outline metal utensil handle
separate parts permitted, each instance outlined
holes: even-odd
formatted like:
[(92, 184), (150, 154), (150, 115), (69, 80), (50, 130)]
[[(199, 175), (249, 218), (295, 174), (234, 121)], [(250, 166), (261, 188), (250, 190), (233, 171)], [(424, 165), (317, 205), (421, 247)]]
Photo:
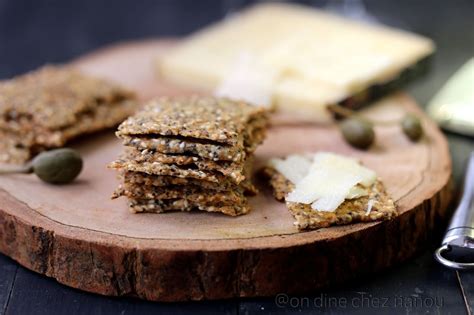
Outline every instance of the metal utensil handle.
[(467, 167), (461, 200), (455, 211), (442, 242), (442, 246), (435, 251), (435, 258), (442, 264), (448, 267), (458, 269), (470, 269), (474, 268), (474, 262), (459, 262), (450, 260), (443, 256), (443, 254), (458, 249), (466, 249), (474, 252), (474, 151), (470, 156)]
[(464, 270), (470, 269), (474, 268), (474, 263), (470, 263), (458, 262), (450, 260), (444, 257), (443, 258), (443, 253), (451, 251), (451, 250), (450, 246), (446, 244), (447, 245), (443, 245), (435, 251), (435, 256), (436, 260), (447, 267), (455, 269)]

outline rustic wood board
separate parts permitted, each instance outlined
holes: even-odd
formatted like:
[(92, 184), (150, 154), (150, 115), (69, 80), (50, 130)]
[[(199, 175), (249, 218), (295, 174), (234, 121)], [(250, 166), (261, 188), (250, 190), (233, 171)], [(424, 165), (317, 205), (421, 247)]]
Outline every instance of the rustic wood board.
[[(257, 180), (262, 193), (250, 200), (254, 209), (250, 214), (234, 218), (206, 213), (129, 214), (125, 200), (110, 200), (111, 193), (118, 184), (115, 173), (105, 168), (123, 149), (110, 131), (75, 142), (74, 146), (81, 151), (85, 159), (84, 171), (75, 183), (65, 186), (46, 185), (30, 175), (13, 175), (0, 177), (0, 251), (11, 257), (27, 268), (54, 278), (69, 286), (105, 295), (129, 295), (151, 300), (173, 301), (273, 295), (282, 292), (297, 294), (344, 282), (356, 277), (363, 281), (363, 277), (405, 260), (412, 256), (428, 242), (434, 229), (445, 221), (450, 195), (451, 164), (446, 139), (439, 130), (419, 109), (409, 96), (399, 93), (366, 109), (365, 114), (383, 120), (390, 120), (409, 112), (415, 112), (422, 116), (427, 136), (420, 142), (413, 145), (395, 125), (377, 126), (377, 144), (368, 152), (354, 150), (345, 143), (334, 125), (288, 124), (276, 123), (271, 127), (267, 140), (256, 152), (256, 167), (261, 166), (268, 158), (298, 152), (331, 151), (358, 157), (369, 167), (377, 171), (396, 201), (400, 214), (396, 219), (386, 222), (358, 224), (298, 233), (285, 206), (274, 200), (264, 182)], [(146, 41), (119, 45), (85, 56), (74, 63), (84, 71), (116, 80), (137, 90), (143, 100), (155, 95), (189, 93), (158, 81), (154, 73), (153, 60), (158, 53), (165, 53), (171, 43), (166, 41)]]

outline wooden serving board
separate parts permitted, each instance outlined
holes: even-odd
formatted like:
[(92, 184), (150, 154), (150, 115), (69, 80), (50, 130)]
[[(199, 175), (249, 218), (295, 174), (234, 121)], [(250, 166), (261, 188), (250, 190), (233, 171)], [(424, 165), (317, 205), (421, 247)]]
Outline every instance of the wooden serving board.
[[(253, 210), (247, 215), (236, 217), (201, 212), (154, 214), (132, 214), (127, 211), (126, 200), (111, 200), (110, 195), (118, 184), (115, 172), (105, 167), (122, 152), (122, 147), (111, 131), (89, 137), (73, 144), (84, 155), (85, 167), (77, 182), (64, 186), (47, 185), (30, 175), (13, 175), (0, 177), (0, 251), (14, 259), (27, 268), (54, 278), (61, 283), (87, 291), (108, 295), (130, 295), (150, 300), (173, 301), (273, 295), (282, 292), (293, 294), (306, 292), (329, 285), (339, 284), (350, 279), (377, 272), (411, 257), (427, 243), (435, 227), (444, 221), (450, 196), (449, 182), (451, 166), (446, 139), (435, 125), (418, 108), (412, 99), (404, 94), (397, 94), (367, 109), (365, 114), (381, 120), (392, 120), (408, 112), (415, 112), (422, 117), (426, 135), (420, 143), (410, 143), (396, 125), (377, 126), (377, 142), (369, 152), (359, 151), (347, 145), (334, 125), (288, 124), (277, 123), (271, 127), (266, 142), (256, 151), (256, 168), (270, 158), (300, 152), (331, 151), (357, 157), (379, 174), (398, 206), (400, 215), (391, 221), (348, 225), (300, 233), (293, 225), (293, 221), (284, 204), (275, 201), (264, 182), (257, 178), (261, 193), (250, 200)], [(170, 41), (146, 41), (118, 45), (92, 54), (75, 61), (75, 65), (88, 72), (113, 79), (133, 88), (145, 99), (155, 95), (186, 93), (181, 90), (160, 82), (154, 74), (153, 59), (160, 53), (165, 53)]]

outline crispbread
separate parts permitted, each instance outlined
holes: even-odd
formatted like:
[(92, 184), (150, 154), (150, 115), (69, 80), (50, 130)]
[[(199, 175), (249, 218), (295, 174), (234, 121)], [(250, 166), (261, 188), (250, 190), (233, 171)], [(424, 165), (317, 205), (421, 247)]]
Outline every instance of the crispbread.
[(224, 161), (240, 161), (244, 160), (246, 153), (241, 148), (229, 146), (224, 146), (212, 144), (192, 142), (184, 141), (180, 139), (176, 139), (160, 137), (161, 138), (139, 137), (121, 136), (124, 145), (134, 147), (141, 150), (148, 149), (156, 151), (165, 154), (188, 154), (203, 157), (215, 161), (223, 160)]
[(17, 163), (24, 163), (38, 153), (46, 149), (64, 146), (68, 141), (81, 135), (94, 132), (114, 126), (131, 114), (136, 109), (136, 105), (133, 94), (115, 85), (105, 81), (85, 76), (71, 69), (64, 67), (46, 67), (39, 70), (8, 81), (0, 82), (0, 134), (5, 135), (0, 141), (3, 150), (0, 158), (0, 162)]
[[(378, 179), (368, 191), (369, 195), (344, 201), (334, 212), (321, 211), (313, 210), (310, 204), (306, 204), (286, 202), (288, 208), (296, 220), (294, 223), (299, 229), (315, 229), (322, 228), (334, 225), (342, 225), (351, 223), (383, 220), (387, 220), (394, 217), (398, 214), (394, 203), (387, 193), (381, 181)], [(286, 195), (294, 188), (294, 184), (289, 181), (281, 174), (272, 167), (265, 167), (263, 172), (269, 179), (270, 185), (272, 186), (274, 195), (276, 199), (283, 201)], [(369, 204), (369, 199), (371, 203), (371, 207)]]
[(121, 175), (122, 179), (125, 184), (140, 184), (150, 186), (164, 187), (183, 186), (193, 186), (214, 191), (223, 191), (232, 190), (237, 191), (242, 189), (246, 195), (255, 195), (258, 191), (252, 183), (250, 177), (251, 177), (245, 169), (246, 179), (238, 185), (228, 179), (218, 182), (219, 183), (191, 178), (186, 178), (171, 176), (160, 176), (152, 175), (141, 172), (131, 172), (127, 171)]
[(51, 148), (62, 147), (69, 141), (81, 135), (89, 134), (97, 131), (110, 128), (115, 126), (135, 110), (137, 103), (130, 101), (124, 101), (119, 104), (98, 107), (87, 114), (82, 114), (82, 118), (74, 125), (57, 130), (47, 130), (41, 127), (31, 130), (24, 130), (23, 132), (6, 130), (0, 130), (0, 134), (2, 153), (0, 156), (0, 162), (17, 163), (23, 163), (31, 158), (40, 152)]
[(85, 113), (81, 115), (81, 119), (75, 124), (58, 131), (54, 132), (54, 137), (50, 139), (37, 139), (37, 143), (38, 143), (47, 147), (56, 146), (63, 146), (68, 141), (82, 134), (86, 134), (113, 127), (136, 110), (137, 106), (136, 102), (128, 100), (122, 102), (97, 107), (89, 113)]
[(133, 147), (142, 150), (147, 149), (159, 152), (165, 154), (181, 154), (198, 156), (208, 160), (219, 161), (226, 161), (241, 162), (250, 154), (254, 152), (257, 146), (262, 143), (265, 137), (266, 133), (267, 117), (262, 117), (252, 121), (248, 126), (243, 135), (243, 143), (238, 145), (233, 146), (211, 142), (200, 139), (151, 135), (120, 135), (124, 145)]
[(81, 119), (81, 115), (103, 104), (117, 103), (127, 99), (133, 98), (133, 93), (107, 81), (83, 75), (77, 71), (67, 67), (53, 66), (47, 66), (38, 70), (17, 77), (13, 79), (0, 82), (0, 128), (12, 130), (17, 126), (19, 131), (33, 127), (41, 126), (47, 129), (53, 130), (73, 125)]
[(129, 135), (150, 134), (166, 136), (179, 136), (197, 139), (203, 139), (234, 146), (243, 143), (243, 134), (249, 123), (253, 119), (266, 114), (266, 110), (262, 108), (252, 106), (244, 102), (232, 101), (227, 99), (223, 99), (208, 97), (187, 97), (183, 98), (160, 98), (152, 101), (140, 112), (124, 121), (119, 127), (117, 134), (119, 136)]
[(210, 204), (229, 205), (240, 205), (247, 202), (243, 192), (235, 191), (223, 191), (219, 192), (203, 189), (198, 186), (186, 187), (188, 186), (166, 187), (161, 187), (125, 184), (119, 187), (114, 193), (113, 198), (117, 198), (124, 195), (130, 199), (151, 199), (156, 200), (179, 199), (185, 199), (191, 202)]
[(222, 180), (226, 177), (219, 173), (210, 171), (204, 171), (197, 169), (190, 169), (172, 164), (165, 164), (157, 162), (137, 162), (124, 157), (113, 162), (108, 166), (111, 168), (135, 172), (143, 172), (151, 175), (170, 176), (199, 179), (217, 183)]
[(229, 176), (235, 179), (241, 179), (243, 176), (244, 162), (218, 162), (206, 159), (201, 159), (195, 156), (179, 155), (168, 155), (156, 152), (146, 149), (141, 151), (130, 147), (127, 151), (127, 157), (139, 163), (145, 162), (152, 163), (156, 162), (164, 164), (174, 164), (180, 166), (207, 171), (217, 171), (225, 176)]
[(134, 213), (146, 212), (157, 213), (161, 213), (171, 211), (187, 211), (198, 210), (210, 212), (218, 212), (232, 216), (236, 216), (248, 213), (250, 210), (249, 204), (239, 205), (220, 205), (198, 204), (194, 204), (184, 199), (168, 200), (132, 200), (129, 201), (129, 210)]

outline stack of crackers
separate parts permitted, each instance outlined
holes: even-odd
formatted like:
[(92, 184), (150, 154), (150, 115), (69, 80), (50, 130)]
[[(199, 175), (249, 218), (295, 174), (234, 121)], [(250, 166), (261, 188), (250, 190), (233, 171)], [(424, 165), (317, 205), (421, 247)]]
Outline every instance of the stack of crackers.
[(154, 212), (202, 210), (235, 216), (247, 213), (250, 209), (246, 196), (255, 194), (256, 190), (250, 179), (251, 174), (252, 154), (265, 137), (268, 119), (266, 110), (243, 102), (207, 97), (195, 97), (182, 98), (163, 98), (151, 101), (143, 110), (123, 122), (116, 133), (126, 147), (124, 156), (114, 162), (109, 166), (119, 170), (123, 183), (115, 192), (114, 197), (126, 196), (129, 200), (130, 212)]
[(36, 71), (8, 80), (0, 82), (0, 162), (11, 163), (24, 163), (41, 151), (64, 146), (68, 141), (81, 135), (116, 126), (133, 112), (136, 106), (134, 94), (110, 82), (84, 75), (68, 67), (54, 66), (46, 66)]

